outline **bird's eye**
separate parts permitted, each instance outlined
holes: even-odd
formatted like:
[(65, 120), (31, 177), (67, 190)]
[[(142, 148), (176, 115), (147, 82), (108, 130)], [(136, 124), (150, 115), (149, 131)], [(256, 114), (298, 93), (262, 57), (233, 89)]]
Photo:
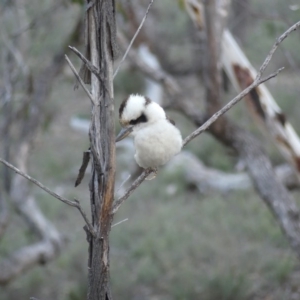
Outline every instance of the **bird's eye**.
[(144, 123), (148, 121), (146, 116), (144, 115), (146, 114), (142, 114), (141, 116), (136, 119), (132, 120), (128, 123), (130, 123), (130, 125), (135, 125), (139, 123)]

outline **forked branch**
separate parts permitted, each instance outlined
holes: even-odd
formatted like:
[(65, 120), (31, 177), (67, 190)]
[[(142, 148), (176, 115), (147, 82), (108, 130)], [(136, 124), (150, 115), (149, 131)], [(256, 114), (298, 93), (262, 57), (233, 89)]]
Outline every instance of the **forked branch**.
[(147, 176), (153, 172), (151, 169), (146, 169), (148, 170), (144, 170), (141, 175), (137, 178), (127, 190), (124, 194), (123, 196), (116, 200), (113, 206), (112, 212), (113, 214), (116, 213), (119, 208), (122, 204), (134, 191), (147, 177)]
[(36, 185), (55, 198), (64, 203), (70, 206), (77, 208), (81, 214), (87, 225), (92, 235), (96, 235), (92, 225), (88, 219), (87, 215), (86, 214), (83, 210), (81, 206), (79, 201), (75, 199), (72, 201), (57, 194), (45, 186), (37, 180), (33, 178), (27, 174), (23, 172), (11, 164), (1, 158), (0, 157), (0, 162), (17, 173)]
[(93, 104), (95, 102), (92, 95), (89, 91), (85, 85), (83, 81), (76, 70), (74, 66), (70, 60), (67, 55), (65, 55), (65, 59), (66, 59), (74, 75), (86, 93), (87, 95), (90, 99)]
[(197, 129), (184, 139), (183, 143), (183, 147), (184, 146), (211, 126), (215, 121), (229, 110), (236, 104), (246, 96), (252, 90), (262, 83), (267, 81), (272, 78), (276, 77), (284, 68), (280, 68), (275, 72), (266, 77), (262, 78), (257, 77), (254, 81), (254, 82), (238, 95), (222, 108), (206, 121), (202, 126)]
[[(260, 68), (258, 73), (255, 79), (251, 85), (244, 90), (227, 104), (217, 112), (211, 117), (201, 126), (184, 139), (183, 146), (185, 146), (191, 141), (211, 126), (214, 122), (235, 105), (240, 101), (250, 92), (255, 88), (262, 83), (267, 81), (272, 78), (276, 77), (284, 68), (280, 68), (275, 72), (263, 78), (262, 77), (263, 73), (269, 64), (277, 48), (290, 33), (296, 30), (300, 27), (300, 21), (292, 26), (279, 37), (274, 44)], [(117, 211), (120, 206), (147, 177), (145, 174), (146, 170), (140, 176), (128, 189), (123, 196), (116, 200), (114, 205), (113, 214)], [(138, 180), (138, 186), (136, 183)], [(150, 171), (148, 175), (152, 172)]]

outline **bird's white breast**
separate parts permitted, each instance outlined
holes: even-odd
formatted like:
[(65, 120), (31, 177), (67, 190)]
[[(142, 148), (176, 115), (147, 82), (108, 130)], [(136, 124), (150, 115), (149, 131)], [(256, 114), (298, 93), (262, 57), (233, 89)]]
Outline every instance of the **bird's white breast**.
[(168, 120), (164, 119), (153, 123), (141, 128), (133, 133), (136, 152), (135, 157), (137, 164), (143, 168), (157, 167), (162, 165), (169, 161), (172, 157), (180, 152), (182, 147), (182, 138), (179, 130), (172, 124)]

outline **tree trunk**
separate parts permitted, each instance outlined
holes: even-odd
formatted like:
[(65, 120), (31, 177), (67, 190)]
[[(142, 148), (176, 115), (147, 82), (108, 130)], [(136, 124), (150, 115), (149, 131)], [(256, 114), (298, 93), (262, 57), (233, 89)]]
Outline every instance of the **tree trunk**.
[[(300, 259), (300, 212), (295, 201), (283, 185), (276, 176), (269, 159), (261, 148), (259, 144), (253, 136), (241, 128), (232, 123), (230, 120), (223, 116), (213, 123), (209, 130), (219, 141), (235, 150), (246, 164), (250, 176), (257, 191), (261, 197), (268, 206), (279, 223), (283, 232), (289, 240), (291, 246)], [(215, 0), (210, 0), (206, 2), (205, 13), (207, 40), (206, 48), (207, 58), (207, 66), (205, 71), (206, 85), (206, 94), (207, 110), (210, 115), (217, 111), (221, 107), (220, 98), (220, 79), (219, 60), (216, 37), (217, 37), (215, 23), (217, 22), (216, 15), (216, 5)]]
[(87, 14), (88, 22), (88, 39), (92, 64), (100, 70), (100, 81), (93, 73), (91, 77), (91, 91), (94, 101), (91, 118), (90, 137), (92, 160), (92, 177), (90, 183), (90, 196), (93, 226), (96, 232), (96, 237), (88, 234), (89, 242), (89, 277), (88, 300), (98, 300), (111, 299), (109, 264), (109, 235), (112, 219), (111, 208), (113, 201), (114, 193), (115, 171), (115, 152), (113, 86), (113, 60), (115, 33), (115, 5), (114, 0), (101, 0), (93, 3), (89, 1)]

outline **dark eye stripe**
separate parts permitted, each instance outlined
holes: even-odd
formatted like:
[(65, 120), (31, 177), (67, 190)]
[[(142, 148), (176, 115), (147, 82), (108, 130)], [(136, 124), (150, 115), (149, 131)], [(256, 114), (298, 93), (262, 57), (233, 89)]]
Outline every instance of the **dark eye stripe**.
[(142, 114), (141, 116), (134, 120), (132, 120), (128, 123), (131, 125), (135, 125), (139, 123), (144, 123), (148, 121), (146, 116), (144, 115), (146, 114)]
[(130, 96), (129, 96), (123, 100), (119, 108), (119, 119), (120, 117), (120, 120), (122, 115), (128, 100), (129, 100)]

